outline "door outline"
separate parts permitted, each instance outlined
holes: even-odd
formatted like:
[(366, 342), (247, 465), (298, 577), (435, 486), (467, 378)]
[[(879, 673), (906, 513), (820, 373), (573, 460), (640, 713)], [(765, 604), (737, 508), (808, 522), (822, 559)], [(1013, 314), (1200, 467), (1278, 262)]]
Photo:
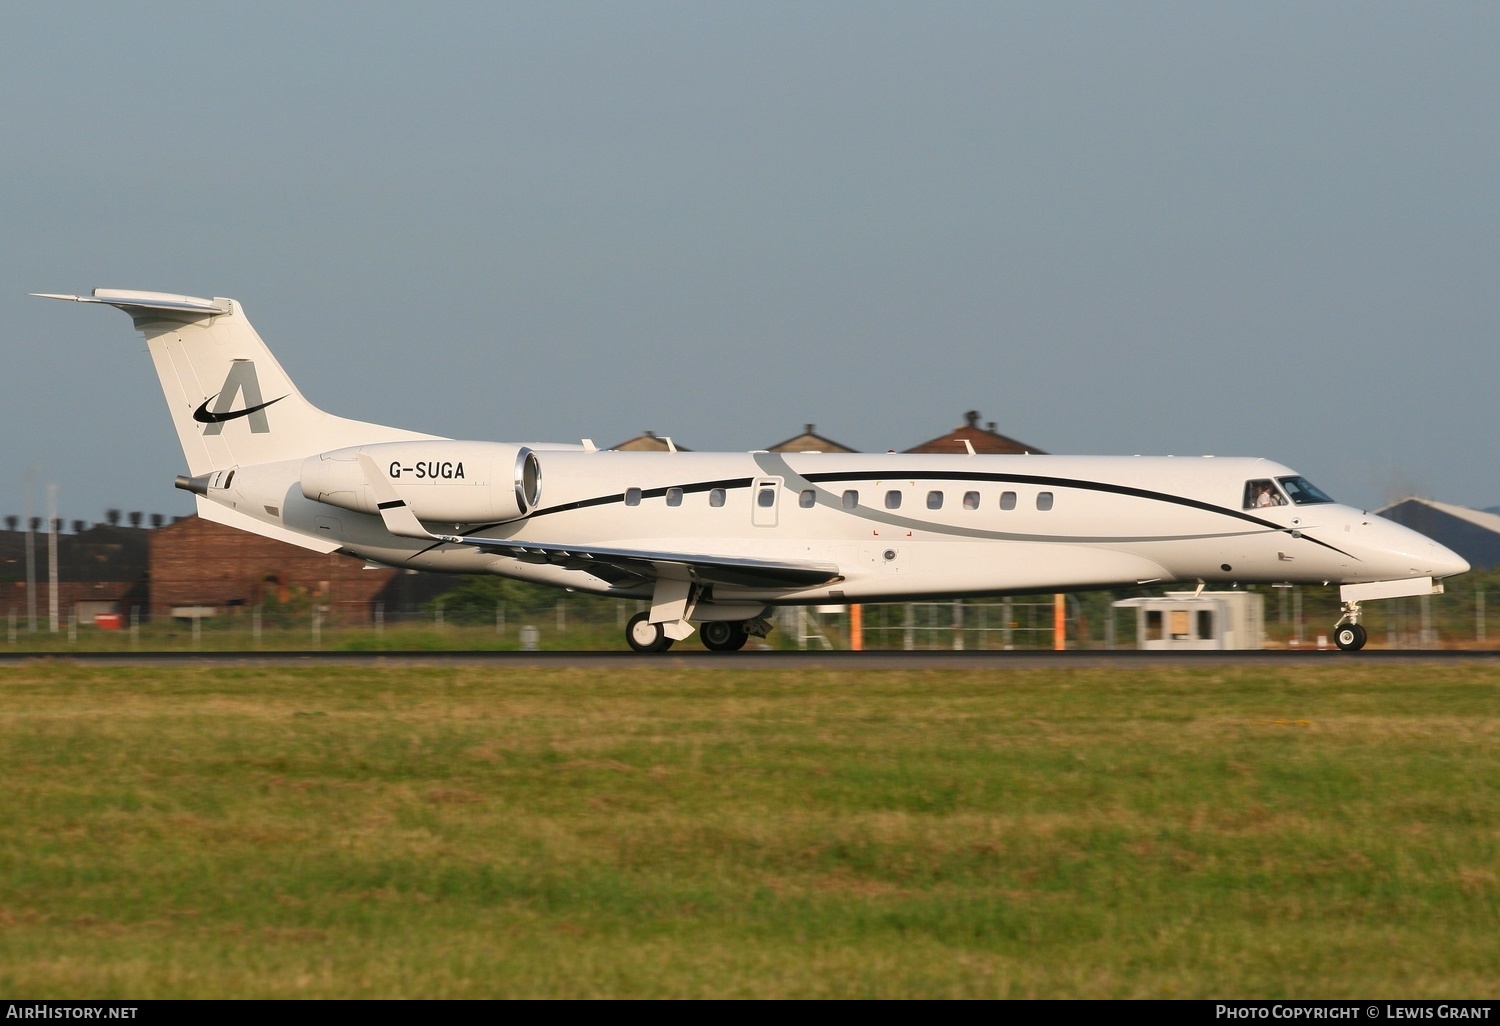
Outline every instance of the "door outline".
[[(777, 527), (779, 502), (784, 480), (780, 477), (759, 477), (752, 480), (751, 497), (752, 525), (759, 527)], [(768, 505), (761, 505), (762, 494), (769, 492), (770, 500)]]

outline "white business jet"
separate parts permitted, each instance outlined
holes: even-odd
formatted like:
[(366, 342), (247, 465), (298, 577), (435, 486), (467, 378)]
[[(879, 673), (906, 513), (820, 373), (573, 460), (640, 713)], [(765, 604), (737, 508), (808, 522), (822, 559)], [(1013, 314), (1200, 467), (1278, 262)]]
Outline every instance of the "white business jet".
[(660, 651), (698, 631), (707, 649), (731, 652), (770, 629), (767, 614), (774, 605), (870, 602), (1125, 587), (1163, 582), (1339, 584), (1344, 608), (1333, 633), (1339, 649), (1358, 650), (1367, 638), (1359, 614), (1364, 600), (1441, 593), (1443, 578), (1469, 570), (1466, 560), (1415, 531), (1334, 501), (1289, 467), (1263, 459), (1052, 456), (619, 452), (583, 445), (462, 441), (335, 417), (305, 401), (233, 300), (96, 288), (91, 296), (45, 295), (50, 298), (114, 306), (128, 313), (148, 343), (189, 468), (176, 485), (195, 494), (200, 517), (310, 549), (359, 555), (372, 565), (452, 573), (485, 573), (650, 603), (626, 627), (627, 642), (637, 651)]

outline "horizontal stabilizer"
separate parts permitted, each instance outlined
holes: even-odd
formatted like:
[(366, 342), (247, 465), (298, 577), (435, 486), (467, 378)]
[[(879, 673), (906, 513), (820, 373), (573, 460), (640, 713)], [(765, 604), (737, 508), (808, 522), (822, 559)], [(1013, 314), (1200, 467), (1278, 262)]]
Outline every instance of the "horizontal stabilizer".
[(107, 304), (123, 309), (137, 308), (166, 310), (178, 312), (199, 313), (210, 316), (229, 313), (233, 307), (230, 300), (218, 298), (208, 299), (190, 296), (163, 293), (108, 289), (95, 289), (91, 296), (33, 293), (36, 297), (87, 303)]

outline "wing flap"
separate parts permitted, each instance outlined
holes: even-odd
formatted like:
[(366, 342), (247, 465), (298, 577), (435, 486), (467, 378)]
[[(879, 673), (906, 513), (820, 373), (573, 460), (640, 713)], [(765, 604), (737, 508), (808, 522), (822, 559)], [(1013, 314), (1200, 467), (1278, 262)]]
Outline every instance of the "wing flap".
[(588, 572), (609, 581), (611, 570), (648, 580), (664, 577), (748, 588), (813, 587), (842, 580), (842, 575), (836, 565), (810, 561), (784, 561), (706, 553), (687, 553), (671, 551), (553, 545), (485, 538), (443, 537), (444, 541), (475, 546), (486, 552), (512, 557), (527, 562), (545, 563)]

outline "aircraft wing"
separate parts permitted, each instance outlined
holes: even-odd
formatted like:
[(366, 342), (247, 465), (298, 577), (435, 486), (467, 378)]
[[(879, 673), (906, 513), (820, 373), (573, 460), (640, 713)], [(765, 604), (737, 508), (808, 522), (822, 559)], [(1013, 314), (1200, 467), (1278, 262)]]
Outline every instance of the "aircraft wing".
[(388, 532), (401, 537), (425, 538), (450, 544), (473, 546), (485, 551), (534, 563), (542, 563), (588, 572), (615, 585), (664, 578), (754, 588), (814, 587), (843, 579), (837, 565), (810, 561), (777, 561), (749, 557), (654, 550), (568, 545), (468, 536), (434, 534), (426, 529), (365, 452), (357, 458), (374, 492), (378, 508)]
[(473, 537), (435, 536), (446, 542), (476, 546), (484, 551), (512, 557), (526, 562), (547, 563), (570, 569), (585, 571), (617, 585), (633, 579), (654, 580), (662, 577), (751, 588), (811, 587), (838, 581), (843, 577), (835, 565), (822, 563), (766, 560), (746, 557), (650, 550), (568, 546)]

